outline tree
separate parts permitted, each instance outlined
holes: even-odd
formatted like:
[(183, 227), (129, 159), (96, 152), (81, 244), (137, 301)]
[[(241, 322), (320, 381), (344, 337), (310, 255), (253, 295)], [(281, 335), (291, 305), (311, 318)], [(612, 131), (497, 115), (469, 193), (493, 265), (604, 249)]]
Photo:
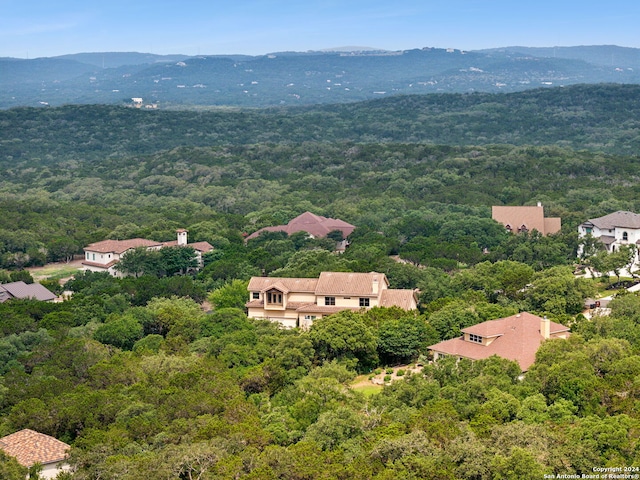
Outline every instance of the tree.
[(0, 477), (4, 480), (23, 480), (27, 478), (28, 470), (27, 468), (20, 465), (16, 459), (7, 455), (2, 451), (0, 449)]
[(173, 247), (164, 247), (160, 249), (160, 260), (159, 258), (160, 268), (164, 276), (172, 276), (177, 274), (184, 275), (190, 270), (198, 267), (198, 262), (195, 251), (192, 247), (186, 246), (177, 246)]
[(112, 345), (123, 349), (130, 350), (138, 340), (142, 338), (144, 334), (144, 329), (141, 323), (135, 317), (128, 315), (122, 316), (107, 320), (107, 322), (99, 327), (94, 334), (94, 338), (102, 343)]
[(145, 274), (150, 275), (157, 275), (159, 268), (160, 253), (154, 250), (150, 250), (145, 247), (138, 247), (126, 251), (121, 257), (119, 262), (113, 267), (118, 271), (125, 275), (131, 275), (137, 278), (138, 277)]
[(406, 363), (426, 352), (428, 346), (438, 341), (438, 334), (432, 326), (426, 323), (424, 317), (413, 312), (402, 311), (396, 318), (384, 319), (380, 324), (378, 330), (377, 348), (380, 361), (384, 364)]
[(248, 281), (238, 280), (232, 280), (231, 283), (226, 284), (212, 292), (209, 296), (209, 300), (216, 309), (231, 308), (235, 308), (243, 310), (248, 299)]
[(318, 360), (323, 361), (335, 359), (354, 359), (358, 361), (357, 369), (364, 371), (376, 365), (378, 359), (376, 350), (377, 345), (374, 333), (365, 323), (361, 314), (349, 311), (343, 311), (314, 321), (309, 333), (309, 337), (313, 344)]

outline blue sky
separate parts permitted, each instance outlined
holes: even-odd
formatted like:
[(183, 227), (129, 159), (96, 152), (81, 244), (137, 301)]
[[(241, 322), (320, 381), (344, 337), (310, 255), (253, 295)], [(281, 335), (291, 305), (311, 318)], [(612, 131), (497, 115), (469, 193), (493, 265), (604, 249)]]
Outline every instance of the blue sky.
[(525, 0), (279, 0), (115, 0), (111, 1), (73, 0), (0, 0), (0, 56), (31, 58), (83, 52), (133, 51), (161, 54), (262, 54), (281, 51), (303, 51), (348, 46), (362, 46), (393, 50), (427, 47), (454, 48), (465, 50), (518, 45), (531, 46), (615, 45), (640, 48), (640, 2), (636, 0), (529, 1)]

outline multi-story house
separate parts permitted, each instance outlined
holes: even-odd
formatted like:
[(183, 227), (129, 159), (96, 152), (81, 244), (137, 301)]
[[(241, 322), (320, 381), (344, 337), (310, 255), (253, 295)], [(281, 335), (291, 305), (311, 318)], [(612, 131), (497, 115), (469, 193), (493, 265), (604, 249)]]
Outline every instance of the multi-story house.
[(144, 247), (150, 250), (158, 250), (164, 247), (181, 246), (188, 246), (194, 249), (198, 265), (203, 266), (202, 254), (210, 251), (214, 248), (207, 242), (202, 242), (188, 243), (187, 230), (183, 229), (177, 229), (177, 240), (169, 242), (158, 242), (141, 238), (137, 238), (125, 240), (105, 240), (91, 244), (84, 248), (85, 258), (82, 264), (85, 270), (100, 272), (107, 272), (114, 276), (123, 276), (114, 267), (127, 252), (135, 248)]
[(309, 328), (315, 319), (344, 310), (352, 310), (357, 311), (364, 308), (397, 306), (406, 310), (417, 309), (417, 293), (413, 290), (390, 289), (387, 277), (383, 273), (322, 272), (319, 278), (299, 278), (251, 277), (248, 288), (250, 299), (246, 305), (249, 317), (267, 319), (281, 323), (285, 328)]

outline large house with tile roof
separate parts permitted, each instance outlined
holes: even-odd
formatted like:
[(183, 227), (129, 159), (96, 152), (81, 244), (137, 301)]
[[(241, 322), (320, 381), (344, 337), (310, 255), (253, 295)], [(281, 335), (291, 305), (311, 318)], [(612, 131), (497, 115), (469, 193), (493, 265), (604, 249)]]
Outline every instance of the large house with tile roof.
[(465, 358), (473, 360), (478, 360), (488, 358), (494, 355), (517, 362), (523, 372), (528, 370), (535, 360), (536, 353), (542, 342), (548, 339), (559, 338), (567, 338), (569, 334), (569, 328), (565, 326), (526, 312), (522, 312), (509, 317), (488, 321), (463, 329), (460, 337), (444, 341), (427, 348), (433, 353), (434, 361), (443, 356), (452, 356), (460, 359)]
[(561, 229), (561, 219), (558, 217), (545, 217), (542, 204), (540, 202), (535, 206), (492, 206), (492, 219), (503, 224), (508, 231), (514, 233), (520, 233), (531, 232), (535, 229), (543, 235), (558, 233)]
[(386, 275), (375, 272), (365, 273), (343, 272), (322, 272), (319, 278), (298, 278), (252, 277), (248, 285), (249, 301), (246, 305), (249, 318), (266, 319), (279, 322), (285, 328), (309, 328), (315, 319), (344, 310), (357, 311), (364, 308), (396, 306), (406, 310), (413, 310), (417, 308), (417, 293), (413, 290), (390, 289)]
[(23, 466), (30, 467), (38, 462), (43, 468), (39, 474), (39, 478), (46, 479), (54, 479), (61, 471), (67, 471), (71, 468), (66, 462), (67, 453), (70, 448), (69, 445), (50, 436), (28, 429), (24, 429), (1, 438), (0, 439), (0, 449), (6, 454), (15, 458)]
[[(356, 227), (342, 220), (324, 217), (307, 211), (293, 219), (285, 225), (265, 227), (260, 229), (245, 238), (247, 241), (257, 237), (264, 232), (274, 232), (283, 231), (289, 235), (301, 231), (305, 232), (314, 238), (324, 238), (332, 231), (340, 231), (345, 239), (353, 232)], [(346, 246), (346, 241), (339, 242), (337, 249), (342, 251)]]
[(202, 242), (188, 243), (187, 230), (183, 229), (177, 229), (177, 240), (166, 242), (158, 242), (141, 238), (137, 238), (125, 240), (106, 240), (90, 244), (84, 248), (85, 257), (82, 263), (84, 269), (89, 271), (100, 272), (107, 272), (114, 276), (123, 276), (114, 267), (128, 251), (136, 248), (143, 247), (149, 250), (158, 250), (164, 247), (186, 246), (194, 248), (198, 265), (203, 266), (202, 255), (214, 249), (208, 242)]
[(601, 217), (590, 219), (579, 225), (578, 229), (579, 237), (585, 237), (589, 235), (600, 240), (604, 245), (608, 252), (614, 252), (624, 245), (631, 245), (635, 247), (636, 253), (636, 262), (638, 259), (638, 249), (640, 245), (640, 215), (629, 211), (618, 211)]

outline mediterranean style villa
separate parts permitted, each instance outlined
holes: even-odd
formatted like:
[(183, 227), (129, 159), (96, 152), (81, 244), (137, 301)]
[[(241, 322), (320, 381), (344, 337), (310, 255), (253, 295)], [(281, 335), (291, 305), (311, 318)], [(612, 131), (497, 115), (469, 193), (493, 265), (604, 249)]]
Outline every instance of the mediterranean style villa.
[(568, 338), (570, 328), (526, 312), (522, 312), (509, 317), (488, 321), (463, 329), (461, 337), (450, 339), (428, 347), (433, 353), (434, 361), (441, 357), (450, 356), (475, 360), (488, 358), (494, 355), (517, 362), (524, 373), (534, 363), (536, 353), (542, 342), (548, 339), (559, 338)]
[(588, 220), (579, 225), (578, 229), (579, 237), (584, 237), (589, 235), (600, 240), (604, 245), (608, 252), (613, 252), (623, 245), (633, 245), (637, 248), (640, 244), (640, 215), (629, 211), (619, 211), (600, 217)]
[(558, 233), (561, 229), (561, 218), (557, 217), (544, 217), (543, 205), (539, 201), (536, 206), (492, 206), (492, 218), (496, 221), (503, 224), (508, 231), (515, 233), (520, 233), (529, 232), (536, 230), (543, 235)]
[[(304, 231), (313, 238), (321, 238), (325, 237), (332, 231), (340, 231), (345, 239), (353, 232), (355, 226), (339, 219), (329, 218), (317, 215), (307, 211), (291, 220), (288, 224), (275, 226), (265, 227), (260, 229), (246, 237), (246, 241), (256, 238), (263, 232), (273, 232), (282, 231), (290, 235), (297, 232)], [(343, 251), (346, 247), (348, 242), (343, 240), (337, 243), (336, 250)]]
[(38, 477), (42, 479), (53, 479), (61, 472), (70, 470), (70, 466), (66, 462), (67, 453), (70, 448), (69, 445), (50, 436), (28, 429), (24, 429), (1, 438), (0, 439), (0, 449), (6, 454), (13, 457), (22, 465), (26, 467), (30, 467), (38, 462), (42, 467)]
[(406, 310), (417, 309), (417, 293), (413, 290), (390, 289), (386, 275), (375, 272), (365, 273), (343, 272), (322, 272), (319, 278), (298, 278), (252, 277), (248, 286), (250, 301), (246, 304), (249, 318), (266, 319), (276, 322), (287, 328), (309, 328), (315, 319), (344, 310), (357, 311), (364, 308), (397, 306)]
[(126, 240), (106, 240), (90, 244), (84, 248), (85, 256), (84, 260), (82, 264), (85, 270), (97, 272), (107, 272), (114, 276), (123, 276), (114, 267), (120, 260), (127, 251), (140, 247), (144, 247), (150, 250), (158, 250), (164, 247), (185, 246), (192, 247), (195, 251), (199, 266), (203, 266), (202, 255), (214, 249), (208, 242), (188, 243), (187, 230), (183, 229), (177, 229), (177, 240), (168, 242), (158, 242), (141, 238), (137, 238)]

